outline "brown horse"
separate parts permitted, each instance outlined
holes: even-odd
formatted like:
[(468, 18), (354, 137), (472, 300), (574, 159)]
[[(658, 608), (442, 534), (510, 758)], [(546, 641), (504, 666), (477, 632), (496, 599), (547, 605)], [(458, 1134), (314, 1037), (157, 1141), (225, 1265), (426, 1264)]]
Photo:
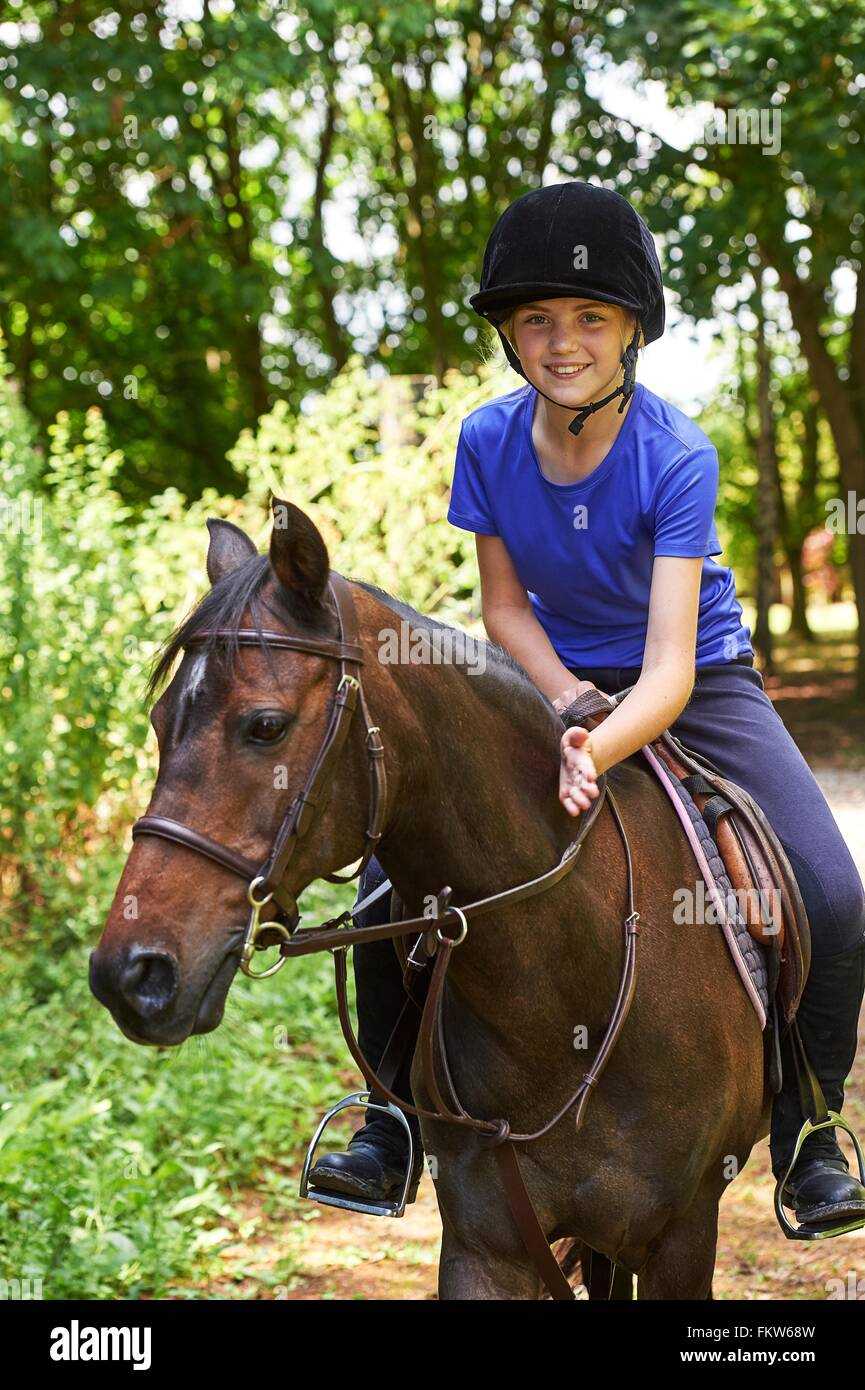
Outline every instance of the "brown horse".
[[(770, 1125), (760, 1026), (717, 929), (674, 922), (674, 893), (696, 879), (693, 856), (664, 790), (635, 757), (608, 772), (630, 841), (636, 902), (641, 914), (636, 991), (629, 1016), (577, 1134), (571, 1113), (521, 1154), (525, 1181), (548, 1239), (573, 1237), (638, 1276), (639, 1299), (710, 1299), (721, 1194)], [(494, 642), (482, 644), (483, 663), (376, 659), (385, 633), (455, 634), (370, 584), (353, 581), (366, 701), (383, 734), (388, 788), (386, 820), (376, 853), (410, 916), (448, 884), (455, 904), (468, 903), (538, 876), (556, 864), (576, 828), (557, 796), (562, 725), (553, 707), (515, 660)], [(545, 1124), (578, 1083), (610, 1020), (622, 969), (622, 922), (627, 910), (625, 855), (609, 804), (604, 804), (571, 872), (544, 893), (483, 917), (453, 955), (443, 1015), (456, 1090), (470, 1115), (508, 1118), (515, 1131), (532, 1132)], [(188, 650), (153, 711), (161, 762), (148, 813), (184, 822), (259, 864), (265, 858), (289, 803), (303, 785), (328, 726), (335, 682), (334, 661), (310, 652), (206, 641)], [(91, 965), (91, 988), (130, 1040), (165, 1046), (218, 1027), (238, 960), (248, 906), (241, 880), (188, 847), (145, 835), (134, 843)], [(328, 595), (329, 555), (315, 524), (293, 505), (276, 501), (288, 523), (274, 528), (266, 557), (236, 526), (212, 521), (207, 567), (212, 588), (167, 645), (150, 684), (155, 692), (194, 634), (261, 624), (273, 631), (334, 639), (338, 626)], [(504, 1200), (494, 1155), (475, 1134), (423, 1120), (443, 1225), (439, 1296), (454, 1299), (537, 1299), (541, 1284)], [(297, 845), (285, 881), (290, 894), (358, 859), (364, 848), (369, 781), (363, 730), (356, 722), (340, 754), (335, 781), (314, 830)], [(416, 1061), (411, 1080), (417, 1104), (431, 1105)]]

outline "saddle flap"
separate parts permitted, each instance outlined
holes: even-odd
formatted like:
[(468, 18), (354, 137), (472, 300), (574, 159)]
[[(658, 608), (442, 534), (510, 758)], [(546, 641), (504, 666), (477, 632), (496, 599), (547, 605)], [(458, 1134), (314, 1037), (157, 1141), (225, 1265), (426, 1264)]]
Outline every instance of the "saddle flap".
[(683, 782), (694, 773), (707, 784), (710, 791), (693, 795), (700, 811), (713, 796), (721, 795), (729, 804), (730, 810), (717, 816), (715, 841), (734, 889), (739, 890), (748, 910), (743, 913), (753, 939), (776, 953), (778, 967), (778, 993), (785, 1023), (793, 1021), (810, 963), (810, 936), (806, 911), (792, 867), (778, 838), (757, 802), (744, 788), (719, 774), (682, 745), (668, 729), (651, 745), (670, 772)]

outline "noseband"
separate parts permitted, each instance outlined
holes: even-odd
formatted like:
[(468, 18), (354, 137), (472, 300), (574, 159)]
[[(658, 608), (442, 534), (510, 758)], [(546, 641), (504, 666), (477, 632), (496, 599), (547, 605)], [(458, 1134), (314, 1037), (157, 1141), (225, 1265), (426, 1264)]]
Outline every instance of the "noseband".
[[(366, 729), (366, 745), (369, 763), (369, 824), (365, 832), (366, 844), (358, 866), (351, 874), (322, 874), (329, 882), (349, 882), (364, 870), (381, 837), (386, 803), (386, 774), (379, 726), (372, 724), (360, 678), (363, 650), (357, 639), (357, 617), (350, 586), (342, 576), (331, 570), (328, 587), (335, 604), (339, 628), (338, 639), (316, 638), (245, 628), (233, 632), (214, 629), (198, 632), (186, 642), (185, 649), (212, 639), (235, 640), (241, 645), (296, 650), (339, 660), (340, 669), (329, 726), (303, 790), (288, 807), (265, 861), (260, 865), (195, 829), (168, 817), (148, 814), (134, 822), (132, 837), (148, 834), (189, 847), (248, 881), (247, 896), (252, 909), (241, 952), (241, 968), (245, 974), (256, 977), (273, 974), (285, 962), (286, 955), (267, 971), (255, 972), (249, 968), (255, 950), (267, 947), (256, 940), (261, 933), (273, 933), (289, 942), (298, 915), (295, 897), (282, 886), (293, 852), (314, 823), (327, 797), (358, 701)], [(276, 918), (260, 924), (260, 910), (273, 900), (278, 909)]]

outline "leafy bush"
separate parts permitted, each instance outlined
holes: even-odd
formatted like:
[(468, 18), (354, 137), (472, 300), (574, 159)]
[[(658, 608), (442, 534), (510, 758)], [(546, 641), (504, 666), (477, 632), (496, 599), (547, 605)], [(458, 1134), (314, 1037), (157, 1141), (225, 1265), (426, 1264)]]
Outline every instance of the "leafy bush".
[[(142, 693), (154, 651), (206, 586), (207, 516), (231, 518), (263, 548), (269, 536), (271, 491), (304, 507), (323, 532), (336, 569), (383, 585), (419, 608), (477, 628), (473, 538), (446, 523), (447, 501), (460, 418), (478, 402), (502, 389), (486, 369), (480, 378), (455, 377), (401, 408), (398, 424), (415, 442), (381, 446), (381, 387), (355, 358), (305, 414), (294, 418), (282, 404), (239, 440), (231, 458), (248, 483), (243, 499), (208, 493), (192, 504), (171, 488), (134, 513), (115, 488), (123, 458), (111, 447), (100, 410), (89, 411), (79, 436), (65, 413), (57, 416), (45, 455), (0, 367), (0, 458), (3, 463), (5, 543), (0, 554), (0, 744), (4, 777), (0, 807), (0, 879), (3, 1078), (0, 1082), (0, 1277), (42, 1279), (44, 1298), (196, 1295), (198, 1284), (220, 1270), (221, 1253), (265, 1216), (248, 1216), (249, 1189), (261, 1185), (274, 1223), (297, 1207), (295, 1165), (319, 1111), (356, 1082), (336, 1023), (327, 956), (296, 961), (265, 987), (236, 981), (221, 1029), (169, 1053), (130, 1045), (87, 991), (87, 954), (98, 938), (129, 844), (129, 827), (146, 804), (157, 758)], [(355, 887), (311, 886), (302, 903), (312, 918), (332, 916), (353, 901)]]

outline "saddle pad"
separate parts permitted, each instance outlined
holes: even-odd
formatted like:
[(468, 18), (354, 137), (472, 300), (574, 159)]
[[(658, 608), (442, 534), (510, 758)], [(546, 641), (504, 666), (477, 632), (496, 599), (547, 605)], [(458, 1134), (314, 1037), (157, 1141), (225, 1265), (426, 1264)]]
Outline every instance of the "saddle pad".
[(718, 922), (743, 985), (760, 1020), (761, 1029), (765, 1029), (769, 1008), (768, 975), (766, 949), (752, 938), (738, 907), (735, 894), (715, 842), (696, 804), (688, 791), (677, 778), (671, 776), (667, 768), (647, 744), (642, 751), (667, 789), (694, 852), (697, 863), (715, 907)]

